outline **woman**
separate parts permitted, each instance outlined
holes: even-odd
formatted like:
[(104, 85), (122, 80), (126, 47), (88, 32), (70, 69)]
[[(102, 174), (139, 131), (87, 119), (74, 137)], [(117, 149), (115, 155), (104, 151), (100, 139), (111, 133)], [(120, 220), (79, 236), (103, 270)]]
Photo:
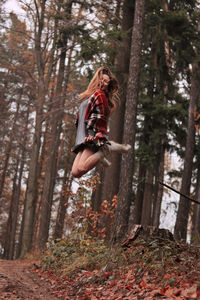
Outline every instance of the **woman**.
[(95, 74), (88, 87), (87, 90), (80, 94), (80, 98), (83, 102), (81, 103), (76, 124), (77, 126), (77, 133), (75, 145), (72, 150), (77, 154), (72, 167), (72, 175), (77, 178), (78, 178), (85, 174), (96, 166), (100, 161), (106, 166), (110, 165), (109, 161), (104, 156), (110, 151), (115, 151), (123, 153), (127, 152), (131, 148), (130, 145), (121, 145), (108, 140), (107, 133), (107, 129), (108, 119), (110, 115), (116, 108), (116, 100), (118, 97), (118, 90), (119, 88), (117, 80), (108, 67), (100, 67)]

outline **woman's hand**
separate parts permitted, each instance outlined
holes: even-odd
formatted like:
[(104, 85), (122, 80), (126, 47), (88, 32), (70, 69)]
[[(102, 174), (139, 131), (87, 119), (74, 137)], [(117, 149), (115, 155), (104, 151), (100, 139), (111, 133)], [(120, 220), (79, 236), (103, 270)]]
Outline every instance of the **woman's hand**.
[(92, 141), (96, 138), (92, 137), (94, 136), (88, 135), (88, 137), (85, 137), (84, 141), (85, 143), (88, 142)]

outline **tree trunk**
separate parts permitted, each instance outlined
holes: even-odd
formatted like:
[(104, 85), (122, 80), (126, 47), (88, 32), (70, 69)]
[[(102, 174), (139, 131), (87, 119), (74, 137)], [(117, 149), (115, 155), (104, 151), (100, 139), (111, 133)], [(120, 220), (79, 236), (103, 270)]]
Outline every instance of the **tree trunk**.
[[(120, 84), (120, 101), (119, 105), (116, 110), (113, 114), (110, 119), (110, 128), (109, 139), (120, 143), (122, 142), (124, 121), (125, 105), (125, 97), (127, 86), (127, 81), (130, 59), (131, 37), (131, 30), (130, 30), (133, 25), (133, 20), (134, 12), (135, 4), (134, 6), (135, 1), (129, 0), (125, 0), (123, 5), (122, 18), (122, 30), (127, 33), (127, 38), (123, 40), (123, 44), (121, 46), (118, 51), (118, 55), (116, 58), (117, 62), (116, 69), (117, 77)], [(119, 184), (120, 172), (121, 158), (120, 154), (112, 153), (112, 163), (111, 167), (107, 168), (104, 175), (102, 186), (101, 198), (101, 202), (106, 199), (111, 202), (113, 196), (117, 194), (119, 190)]]
[(91, 205), (93, 210), (99, 211), (101, 204), (104, 199), (103, 200), (102, 194), (104, 182), (104, 178), (105, 168), (103, 167), (99, 164), (96, 168), (95, 171), (99, 174), (100, 182), (96, 187), (96, 188), (92, 193), (91, 201)]
[[(195, 142), (195, 133), (194, 114), (195, 108), (198, 102), (200, 91), (199, 85), (200, 71), (198, 64), (194, 62), (193, 67), (193, 71), (191, 83), (191, 91), (189, 107), (188, 114), (188, 122), (187, 131), (186, 146), (184, 164), (184, 168), (182, 178), (181, 188), (180, 192), (188, 196), (190, 193), (191, 179), (192, 175), (193, 165), (194, 150)], [(187, 227), (190, 208), (191, 202), (186, 199), (181, 195), (179, 205), (176, 222), (174, 231), (174, 235), (176, 239), (185, 241), (187, 236)]]
[(66, 47), (63, 47), (61, 51), (59, 70), (55, 99), (56, 99), (56, 107), (54, 104), (52, 109), (58, 111), (52, 114), (53, 119), (52, 120), (50, 136), (49, 141), (49, 146), (47, 152), (47, 158), (45, 170), (45, 176), (42, 196), (41, 201), (41, 213), (39, 229), (39, 235), (37, 245), (40, 250), (44, 248), (48, 238), (49, 225), (50, 221), (53, 191), (54, 187), (57, 170), (57, 159), (58, 149), (60, 141), (60, 133), (61, 126), (60, 122), (63, 116), (63, 104), (61, 100), (62, 85), (64, 77), (65, 62), (66, 54)]
[(16, 229), (14, 222), (14, 214), (15, 212), (18, 208), (16, 204), (16, 189), (17, 183), (16, 185), (17, 180), (17, 176), (19, 164), (19, 158), (16, 165), (16, 167), (15, 174), (13, 180), (13, 185), (11, 201), (10, 205), (9, 214), (7, 222), (6, 237), (4, 251), (4, 258), (7, 259), (13, 259), (14, 250), (14, 246), (13, 233), (15, 233)]
[[(73, 155), (69, 148), (70, 148), (70, 144), (68, 143), (65, 151), (70, 154), (68, 154), (65, 161), (65, 170), (64, 175), (62, 181), (62, 189), (60, 195), (60, 200), (58, 209), (57, 214), (56, 223), (53, 236), (55, 238), (53, 239), (62, 238), (63, 234), (65, 218), (67, 210), (68, 205), (68, 201), (69, 195), (68, 197), (68, 192), (72, 187), (72, 179), (70, 174), (73, 160), (72, 157)], [(69, 122), (65, 125), (65, 129), (63, 131), (63, 138), (62, 143), (64, 146), (65, 136), (65, 132), (67, 127), (69, 128), (70, 119)], [(71, 141), (73, 137), (69, 135), (68, 139)], [(64, 147), (59, 147), (62, 149), (58, 152), (62, 152), (63, 148)], [(71, 130), (71, 135), (73, 135), (73, 133)]]
[(146, 173), (145, 185), (143, 203), (142, 216), (141, 220), (141, 224), (144, 226), (150, 226), (151, 224), (152, 211), (153, 195), (153, 180), (154, 176), (153, 175), (153, 171), (151, 167), (148, 167)]
[(159, 162), (158, 171), (155, 176), (154, 195), (153, 208), (152, 225), (157, 228), (159, 227), (160, 221), (160, 216), (161, 206), (163, 194), (163, 186), (160, 185), (158, 181), (163, 182), (164, 174), (164, 163), (165, 151), (163, 146), (161, 146), (161, 150)]
[[(24, 158), (26, 150), (28, 122), (29, 116), (29, 108), (28, 106), (26, 117), (26, 121), (24, 129), (22, 132), (22, 136), (23, 140), (21, 150), (21, 159), (19, 163), (19, 168), (18, 181), (16, 184), (14, 179), (13, 181), (14, 189), (12, 197), (11, 202), (10, 212), (8, 222), (8, 229), (10, 228), (9, 232), (5, 235), (7, 235), (9, 239), (9, 248), (7, 259), (14, 259), (16, 256), (16, 251), (15, 246), (16, 242), (15, 237), (16, 239), (17, 222), (18, 218), (19, 204), (20, 200), (21, 188), (22, 177), (24, 169), (25, 160)], [(17, 180), (17, 171), (15, 176)]]
[(123, 157), (122, 162), (120, 176), (120, 183), (118, 200), (118, 204), (116, 212), (115, 225), (115, 236), (116, 240), (120, 240), (126, 232), (128, 228), (128, 223), (130, 210), (130, 206), (132, 193), (132, 184), (134, 168), (134, 149), (136, 129), (136, 117), (138, 97), (139, 85), (140, 62), (141, 54), (143, 31), (143, 27), (145, 11), (145, 0), (136, 1), (134, 21), (132, 35), (131, 52), (128, 84), (126, 105), (124, 130), (123, 135), (123, 143), (127, 143), (133, 146), (131, 151)]
[[(199, 244), (200, 240), (200, 205), (195, 203), (193, 206), (192, 226), (191, 243), (195, 244)], [(200, 204), (200, 180), (198, 179), (196, 190), (195, 200), (197, 200)], [(200, 172), (200, 170), (199, 169), (198, 176)], [(198, 178), (200, 178), (199, 175)]]
[(138, 180), (136, 196), (134, 204), (133, 213), (133, 223), (136, 224), (141, 224), (142, 212), (143, 202), (145, 185), (146, 171), (146, 166), (140, 159), (139, 165)]
[(35, 52), (38, 74), (39, 75), (38, 82), (38, 93), (36, 99), (36, 116), (35, 131), (34, 133), (32, 149), (30, 157), (29, 173), (27, 183), (27, 189), (25, 202), (24, 213), (22, 240), (20, 257), (23, 258), (30, 249), (32, 245), (33, 229), (34, 220), (37, 197), (37, 186), (38, 164), (38, 160), (41, 143), (41, 138), (43, 115), (43, 105), (45, 98), (45, 92), (44, 69), (44, 63), (42, 55), (41, 44), (41, 39), (42, 33), (44, 26), (44, 21), (45, 1), (41, 1), (41, 8), (40, 15), (37, 15), (38, 28), (35, 28)]
[[(62, 238), (63, 234), (64, 224), (66, 213), (68, 202), (68, 197), (66, 194), (67, 192), (70, 188), (72, 183), (72, 179), (69, 179), (69, 166), (67, 166), (65, 170), (65, 172), (62, 185), (62, 189), (60, 197), (60, 201), (57, 214), (56, 223), (53, 237), (56, 239)], [(70, 168), (71, 170), (71, 166), (70, 164)], [(66, 183), (67, 181), (67, 185)]]
[(1, 197), (3, 192), (6, 175), (7, 170), (9, 162), (10, 156), (12, 149), (13, 145), (13, 141), (15, 134), (16, 127), (16, 123), (18, 119), (19, 110), (20, 106), (21, 96), (22, 98), (22, 91), (21, 93), (18, 100), (17, 105), (16, 111), (15, 113), (12, 127), (8, 144), (5, 154), (5, 160), (3, 170), (0, 181), (0, 199)]
[(42, 115), (42, 109), (44, 97), (44, 94), (42, 90), (40, 90), (38, 100), (38, 110), (36, 114), (36, 123), (31, 154), (30, 159), (29, 172), (27, 184), (26, 203), (24, 210), (25, 210), (24, 215), (24, 225), (22, 238), (21, 257), (24, 257), (30, 249), (32, 244), (33, 228), (34, 219), (35, 213), (36, 202), (37, 188), (36, 190), (37, 182), (37, 176), (38, 160), (41, 142), (41, 137)]

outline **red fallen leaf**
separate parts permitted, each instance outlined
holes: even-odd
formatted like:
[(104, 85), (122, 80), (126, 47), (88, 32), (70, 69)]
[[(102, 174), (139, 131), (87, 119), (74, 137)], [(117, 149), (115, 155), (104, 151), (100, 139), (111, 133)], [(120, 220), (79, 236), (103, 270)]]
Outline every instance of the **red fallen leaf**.
[(148, 285), (147, 284), (143, 279), (142, 282), (138, 285), (141, 285), (139, 286), (144, 288)]
[(192, 286), (183, 290), (181, 293), (182, 296), (188, 297), (193, 299), (197, 298), (197, 286), (196, 284)]
[(112, 273), (112, 272), (105, 272), (104, 275), (104, 277), (108, 277), (113, 274)]
[(116, 282), (114, 281), (110, 281), (110, 285), (113, 286), (117, 285), (116, 284)]
[(161, 288), (160, 290), (159, 288), (159, 293), (164, 296), (165, 294), (166, 289), (165, 288)]
[(97, 300), (98, 298), (96, 296), (92, 295), (90, 296), (90, 300)]
[(166, 290), (164, 295), (167, 296), (172, 296), (173, 294), (173, 289), (170, 287), (169, 286)]
[(133, 286), (129, 285), (128, 285), (124, 287), (127, 289), (130, 290), (134, 289), (133, 288)]
[(86, 274), (86, 276), (91, 274), (91, 272), (87, 271), (85, 272), (84, 273), (84, 277)]
[(148, 286), (153, 292), (156, 288), (157, 287), (153, 284), (149, 284)]
[(180, 296), (181, 294), (181, 289), (179, 288), (180, 289), (176, 288), (178, 289), (174, 289), (174, 295), (176, 296)]
[(156, 296), (164, 295), (163, 292), (162, 294), (160, 290), (162, 289), (154, 289), (154, 291), (153, 289), (151, 293), (150, 291), (150, 295), (151, 297)]
[(131, 270), (129, 270), (126, 275), (128, 277), (126, 278), (130, 278), (133, 274), (133, 271)]

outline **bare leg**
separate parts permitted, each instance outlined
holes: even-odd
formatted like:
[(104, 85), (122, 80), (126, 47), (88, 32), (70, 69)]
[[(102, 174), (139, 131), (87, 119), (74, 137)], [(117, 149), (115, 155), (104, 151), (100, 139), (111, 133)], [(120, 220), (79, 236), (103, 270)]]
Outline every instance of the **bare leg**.
[(78, 153), (75, 158), (72, 166), (72, 176), (76, 177), (77, 176), (73, 176), (77, 173), (78, 173), (78, 168), (79, 162), (81, 158), (83, 151), (82, 151), (78, 152)]
[(72, 173), (73, 177), (79, 178), (95, 167), (103, 157), (103, 153), (100, 151), (99, 151), (95, 153), (89, 149), (87, 148), (82, 151), (78, 153), (74, 161), (72, 168)]
[[(79, 152), (76, 157), (73, 164), (72, 169), (72, 173), (73, 177), (79, 178), (83, 175), (85, 174), (92, 169), (101, 161), (104, 166), (107, 167), (111, 165), (111, 164), (105, 157), (102, 151), (100, 150), (95, 153), (86, 147), (84, 150)], [(113, 141), (110, 141), (110, 145), (108, 145), (108, 147), (111, 152), (126, 153), (132, 148), (129, 144), (119, 144)]]

